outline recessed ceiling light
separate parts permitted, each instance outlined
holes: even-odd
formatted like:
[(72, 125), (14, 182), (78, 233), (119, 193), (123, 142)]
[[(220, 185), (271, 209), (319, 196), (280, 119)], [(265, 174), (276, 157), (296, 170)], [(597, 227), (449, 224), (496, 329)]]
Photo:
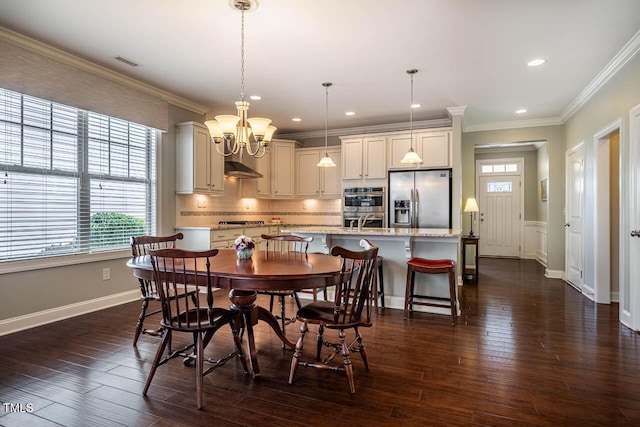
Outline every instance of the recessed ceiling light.
[(421, 104), (415, 103), (416, 104), (412, 104), (411, 107), (412, 108), (420, 108), (421, 106)]
[(541, 65), (545, 63), (547, 61), (544, 59), (535, 59), (530, 61), (526, 64), (530, 67), (533, 67)]
[(352, 111), (349, 111), (345, 112), (345, 115), (348, 116), (354, 116), (355, 114), (356, 113)]
[(250, 98), (252, 100), (261, 100), (261, 96), (257, 95), (251, 95)]
[(514, 112), (517, 114), (523, 114), (527, 112), (527, 109), (519, 109)]
[(295, 117), (291, 119), (293, 120), (291, 121), (297, 122), (301, 122), (302, 120), (301, 118)]

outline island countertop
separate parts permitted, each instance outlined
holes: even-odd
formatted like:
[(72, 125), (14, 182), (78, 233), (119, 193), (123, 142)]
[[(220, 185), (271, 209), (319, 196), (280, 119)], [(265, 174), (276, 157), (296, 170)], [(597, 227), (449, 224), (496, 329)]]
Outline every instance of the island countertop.
[(428, 237), (451, 238), (459, 238), (462, 230), (456, 229), (414, 228), (363, 228), (359, 231), (357, 228), (343, 227), (319, 226), (305, 226), (301, 227), (285, 226), (280, 231), (290, 233), (301, 233), (310, 234), (364, 236), (386, 236), (409, 237)]

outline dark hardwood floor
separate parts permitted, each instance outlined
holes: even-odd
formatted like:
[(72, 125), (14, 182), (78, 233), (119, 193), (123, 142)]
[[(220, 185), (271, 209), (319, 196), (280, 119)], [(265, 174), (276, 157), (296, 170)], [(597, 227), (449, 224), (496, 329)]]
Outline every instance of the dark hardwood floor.
[[(640, 347), (638, 335), (618, 323), (618, 305), (596, 305), (559, 280), (545, 280), (542, 267), (534, 261), (482, 259), (479, 285), (465, 284), (461, 289), (462, 314), (456, 327), (451, 327), (449, 316), (415, 313), (405, 322), (401, 310), (388, 309), (378, 316), (373, 327), (363, 330), (371, 371), (365, 372), (358, 354), (353, 357), (357, 394), (350, 396), (345, 376), (334, 372), (300, 368), (295, 384), (286, 384), (292, 351), (283, 351), (274, 333), (261, 323), (256, 332), (263, 378), (253, 381), (242, 373), (240, 363), (231, 362), (205, 377), (205, 407), (201, 412), (196, 409), (194, 370), (175, 360), (159, 368), (147, 398), (140, 396), (158, 341), (149, 335), (141, 337), (137, 350), (130, 345), (140, 303), (132, 303), (25, 331), (0, 338), (0, 426), (224, 426), (397, 425), (420, 426), (640, 426)], [(217, 334), (207, 353), (214, 356), (232, 350), (230, 334), (225, 330)], [(315, 336), (309, 333), (306, 355), (313, 353)], [(221, 291), (217, 304), (228, 305), (225, 293)], [(290, 325), (287, 333), (297, 337), (297, 325)]]

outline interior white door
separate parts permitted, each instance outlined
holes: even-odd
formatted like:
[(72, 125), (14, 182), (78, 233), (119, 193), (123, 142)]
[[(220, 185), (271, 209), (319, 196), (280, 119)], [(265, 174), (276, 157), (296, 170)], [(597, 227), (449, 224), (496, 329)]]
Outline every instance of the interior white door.
[(567, 282), (581, 291), (583, 286), (584, 249), (583, 228), (584, 202), (584, 147), (581, 145), (566, 154), (566, 199), (565, 204), (566, 208), (565, 221), (565, 273)]
[[(640, 104), (629, 111), (630, 137), (627, 145), (629, 154), (628, 171), (628, 187), (623, 187), (626, 191), (621, 190), (621, 195), (622, 206), (628, 210), (623, 219), (620, 236), (624, 249), (628, 248), (628, 257), (621, 253), (621, 257), (624, 263), (628, 265), (626, 269), (621, 266), (620, 289), (620, 321), (635, 331), (640, 331), (640, 261), (640, 211)], [(627, 275), (628, 270), (628, 275), (625, 281), (622, 275)], [(628, 197), (622, 197), (624, 193)], [(623, 153), (621, 144), (621, 155)]]
[(509, 257), (520, 257), (520, 227), (522, 218), (521, 205), (521, 188), (519, 175), (493, 175), (479, 177), (479, 238), (479, 256)]

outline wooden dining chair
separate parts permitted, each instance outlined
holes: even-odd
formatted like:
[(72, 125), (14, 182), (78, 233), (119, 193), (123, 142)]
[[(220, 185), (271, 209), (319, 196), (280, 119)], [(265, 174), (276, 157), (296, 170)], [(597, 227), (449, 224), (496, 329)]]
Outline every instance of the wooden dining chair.
[[(266, 243), (266, 249), (267, 256), (277, 254), (292, 254), (306, 257), (309, 243), (313, 241), (313, 236), (304, 238), (292, 235), (270, 235), (262, 234), (261, 237)], [(295, 300), (298, 309), (302, 308), (297, 292), (287, 290), (285, 291), (259, 291), (260, 294), (270, 295), (270, 302), (269, 309), (273, 314), (274, 301), (277, 296), (280, 306), (280, 314), (275, 317), (280, 320), (282, 333), (286, 335), (285, 326), (295, 321), (295, 318), (286, 318), (285, 297), (292, 296)], [(317, 289), (311, 289), (307, 290), (297, 291), (313, 293), (315, 301), (317, 299), (316, 295)]]
[[(177, 357), (183, 357), (185, 366), (195, 362), (197, 398), (197, 408), (201, 409), (203, 405), (203, 377), (233, 358), (239, 358), (246, 374), (248, 369), (238, 330), (240, 312), (214, 306), (213, 290), (218, 278), (211, 276), (210, 259), (219, 253), (217, 249), (197, 252), (178, 249), (148, 250), (154, 270), (154, 279), (156, 283), (162, 309), (161, 325), (165, 330), (158, 348), (142, 394), (146, 396), (151, 383), (158, 367)], [(204, 351), (217, 329), (228, 324), (233, 336), (235, 351), (220, 359), (212, 359), (204, 357)], [(168, 353), (167, 357), (162, 356), (174, 332), (192, 334), (193, 342), (180, 349)], [(194, 298), (170, 298), (171, 295), (188, 293), (190, 288), (195, 288)], [(204, 361), (212, 365), (204, 370)]]
[[(159, 302), (160, 300), (156, 285), (153, 280), (147, 280), (139, 279), (140, 290), (141, 292), (142, 308), (136, 326), (133, 342), (135, 348), (141, 334), (147, 334), (153, 336), (161, 336), (163, 332), (162, 327), (154, 329), (148, 329), (144, 328), (144, 322), (146, 318), (154, 315), (160, 313), (160, 308), (151, 312), (146, 312), (149, 308), (150, 303)], [(178, 233), (170, 236), (139, 236), (131, 238), (131, 244), (132, 256), (135, 257), (147, 255), (149, 250), (164, 249), (175, 248), (177, 240), (183, 240), (183, 233)], [(171, 295), (170, 298), (175, 298), (194, 297), (194, 290), (186, 293), (178, 295)]]
[[(365, 370), (369, 370), (367, 358), (361, 334), (359, 328), (372, 326), (371, 319), (371, 294), (376, 278), (376, 263), (378, 248), (365, 239), (359, 242), (364, 251), (352, 251), (335, 245), (331, 250), (332, 255), (342, 257), (341, 278), (340, 284), (336, 288), (334, 301), (316, 301), (302, 307), (297, 313), (297, 319), (302, 322), (300, 333), (291, 363), (288, 383), (292, 384), (299, 365), (337, 371), (344, 371), (348, 380), (350, 393), (355, 394), (355, 387), (352, 363), (349, 353), (356, 352), (360, 354), (364, 364)], [(319, 324), (316, 353), (316, 360), (311, 362), (302, 360), (303, 343), (305, 335), (308, 331), (308, 324)], [(325, 329), (336, 330), (338, 334), (338, 342), (326, 341), (324, 335)], [(354, 340), (347, 344), (345, 330), (352, 329), (355, 335)], [(338, 354), (342, 354), (343, 362), (341, 367), (331, 363)], [(329, 355), (321, 359), (321, 353), (322, 347), (329, 347), (331, 351)]]

